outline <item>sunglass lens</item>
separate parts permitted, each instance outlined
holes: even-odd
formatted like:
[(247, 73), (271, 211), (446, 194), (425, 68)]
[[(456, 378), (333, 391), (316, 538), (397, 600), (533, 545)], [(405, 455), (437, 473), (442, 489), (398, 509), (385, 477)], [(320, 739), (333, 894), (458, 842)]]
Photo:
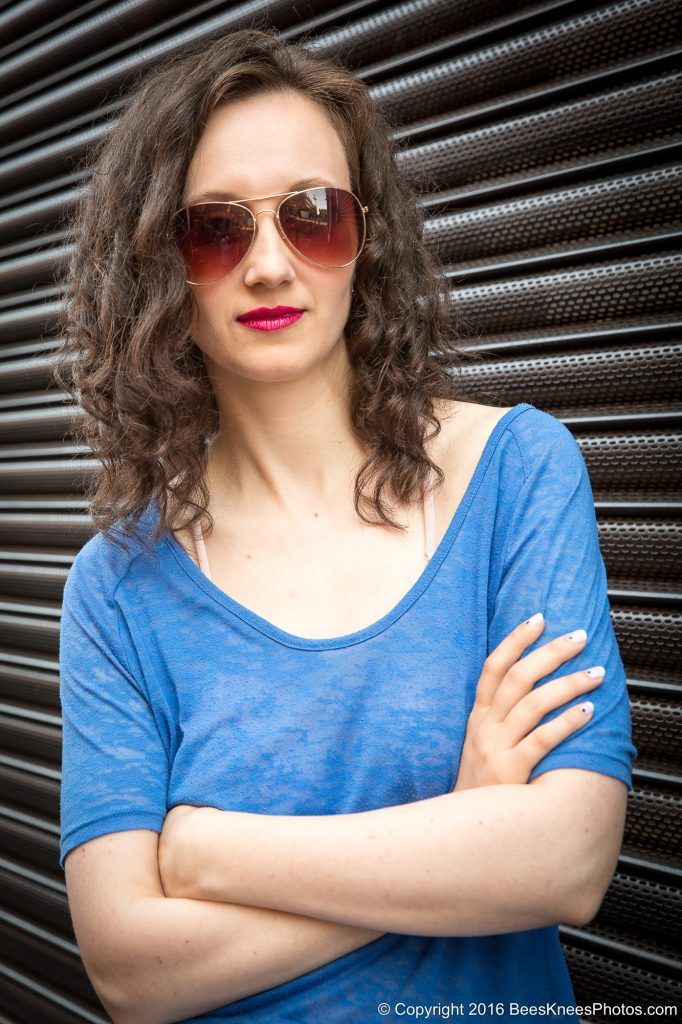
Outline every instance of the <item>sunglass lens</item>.
[(253, 236), (253, 219), (247, 210), (242, 207), (223, 204), (199, 204), (181, 211), (178, 220), (178, 240), (186, 265), (188, 282), (199, 284), (206, 284), (219, 280), (238, 265), (247, 252)]
[(319, 187), (296, 193), (285, 200), (280, 208), (280, 222), (283, 230), (290, 242), (300, 253), (320, 265), (331, 268), (347, 265), (357, 257), (364, 241), (364, 217), (359, 202), (353, 194), (342, 189)]

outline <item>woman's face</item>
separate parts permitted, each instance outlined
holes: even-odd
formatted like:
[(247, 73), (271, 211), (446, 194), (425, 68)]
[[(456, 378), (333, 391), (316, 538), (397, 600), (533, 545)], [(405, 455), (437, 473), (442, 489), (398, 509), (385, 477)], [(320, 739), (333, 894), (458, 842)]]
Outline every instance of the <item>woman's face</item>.
[[(349, 314), (354, 263), (339, 269), (324, 269), (299, 256), (279, 235), (273, 214), (267, 213), (257, 216), (257, 233), (250, 250), (238, 266), (220, 280), (208, 285), (190, 285), (199, 311), (192, 324), (192, 335), (203, 352), (208, 372), (215, 384), (230, 377), (266, 382), (288, 381), (310, 372), (343, 349), (343, 330)], [(343, 145), (321, 107), (303, 95), (295, 92), (284, 94), (271, 93), (233, 101), (213, 110), (191, 160), (182, 205), (200, 202), (205, 193), (226, 192), (239, 199), (292, 191), (299, 181), (335, 186), (353, 191)], [(285, 305), (306, 310), (302, 318), (282, 330), (260, 331), (237, 322), (237, 317), (255, 308)], [(281, 197), (246, 203), (254, 214), (275, 209)]]

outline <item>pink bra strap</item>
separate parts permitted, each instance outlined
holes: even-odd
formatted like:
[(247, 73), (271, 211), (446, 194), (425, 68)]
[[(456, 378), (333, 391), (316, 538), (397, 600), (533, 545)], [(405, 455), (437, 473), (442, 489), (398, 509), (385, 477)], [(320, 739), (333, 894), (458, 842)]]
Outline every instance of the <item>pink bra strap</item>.
[(193, 535), (195, 544), (195, 548), (200, 567), (203, 573), (211, 580), (210, 568), (202, 532), (199, 523), (195, 522), (192, 526)]

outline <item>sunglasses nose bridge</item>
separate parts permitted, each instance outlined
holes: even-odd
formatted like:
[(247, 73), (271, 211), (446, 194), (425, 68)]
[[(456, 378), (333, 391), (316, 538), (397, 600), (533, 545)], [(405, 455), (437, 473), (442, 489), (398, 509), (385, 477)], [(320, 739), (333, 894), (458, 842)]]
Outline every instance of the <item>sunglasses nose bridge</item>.
[(283, 232), (279, 218), (279, 209), (264, 209), (254, 213), (251, 210), (254, 221), (254, 233), (251, 242), (251, 247), (254, 244), (256, 237), (258, 225), (257, 218), (264, 213), (269, 213), (273, 214), (276, 229), (282, 240), (287, 241), (286, 237)]

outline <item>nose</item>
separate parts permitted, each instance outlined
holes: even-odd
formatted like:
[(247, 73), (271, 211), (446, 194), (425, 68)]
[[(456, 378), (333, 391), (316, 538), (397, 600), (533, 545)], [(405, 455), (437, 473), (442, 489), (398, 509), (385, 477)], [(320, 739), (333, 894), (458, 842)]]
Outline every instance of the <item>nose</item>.
[[(256, 226), (255, 235), (250, 249), (244, 261), (244, 282), (250, 286), (261, 282), (274, 287), (282, 281), (292, 280), (295, 276), (295, 269), (293, 265), (293, 253), (280, 234), (277, 226), (275, 209), (264, 209), (255, 213)], [(262, 220), (258, 219), (264, 214), (272, 215)]]

